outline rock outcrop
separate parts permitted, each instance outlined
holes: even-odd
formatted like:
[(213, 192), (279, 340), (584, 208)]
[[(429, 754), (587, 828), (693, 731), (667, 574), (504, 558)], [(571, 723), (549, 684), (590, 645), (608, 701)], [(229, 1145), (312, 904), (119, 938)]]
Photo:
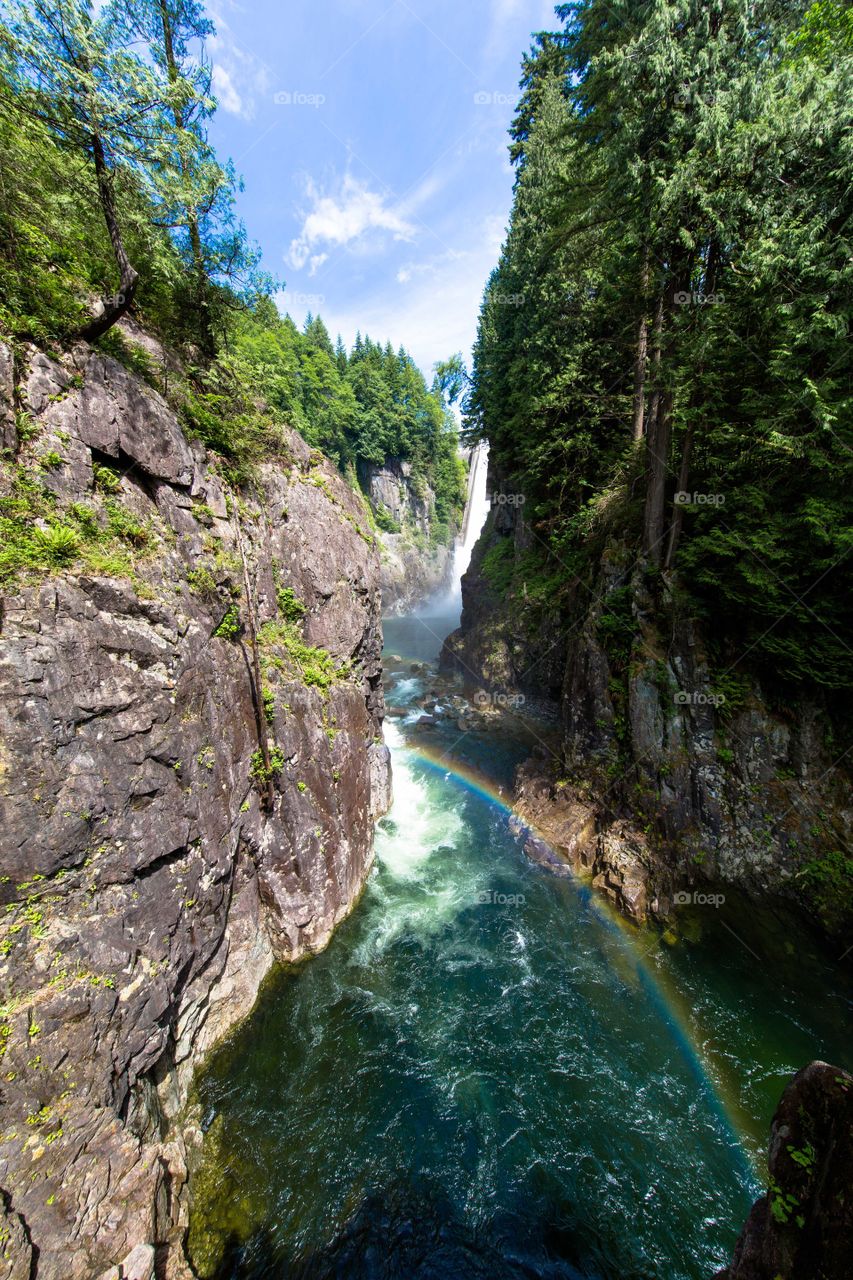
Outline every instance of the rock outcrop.
[(590, 798), (562, 781), (553, 758), (546, 753), (539, 753), (520, 767), (517, 774), (513, 807), (526, 838), (524, 848), (529, 857), (552, 870), (559, 869), (559, 862), (555, 865), (555, 854), (576, 874), (589, 881), (635, 923), (642, 923), (651, 917), (666, 918), (672, 909), (673, 871), (641, 830), (627, 818), (601, 825), (597, 808)]
[(446, 639), (441, 655), (441, 669), (459, 673), (466, 684), (501, 691), (516, 691), (546, 701), (559, 702), (566, 659), (564, 629), (557, 609), (529, 610), (523, 581), (521, 603), (508, 609), (504, 591), (508, 570), (517, 562), (521, 562), (535, 544), (532, 533), (524, 519), (522, 506), (500, 501), (501, 493), (491, 493), (492, 506), (461, 583), (463, 608), (461, 627)]
[[(182, 1274), (188, 1151), (178, 1122), (194, 1069), (219, 1037), (249, 1011), (270, 965), (319, 950), (361, 892), (370, 865), (374, 819), (390, 805), (389, 756), (382, 742), (381, 630), (378, 554), (360, 501), (340, 476), (292, 433), (283, 441), (281, 462), (260, 466), (255, 484), (232, 494), (201, 446), (187, 439), (167, 402), (117, 362), (82, 345), (60, 360), (31, 350), (19, 365), (15, 394), (29, 425), (15, 465), (4, 466), (0, 494), (13, 511), (18, 485), (36, 485), (62, 527), (77, 529), (74, 546), (49, 545), (64, 569), (23, 571), (3, 599), (0, 659), (0, 827), (2, 866), (0, 1057), (0, 1277), (57, 1280), (129, 1275)], [(254, 598), (263, 688), (254, 688), (249, 600)], [(7, 377), (5, 440), (13, 387)]]
[(828, 734), (825, 710), (801, 697), (796, 706), (774, 706), (748, 667), (715, 668), (709, 660), (701, 627), (679, 608), (678, 581), (665, 576), (653, 598), (638, 566), (625, 549), (612, 543), (603, 550), (595, 579), (579, 581), (558, 567), (557, 591), (536, 562), (537, 538), (524, 519), (524, 503), (499, 492), (463, 584), (463, 624), (446, 642), (441, 663), (475, 685), (558, 700), (563, 723), (559, 755), (532, 761), (519, 775), (517, 803), (520, 814), (566, 852), (567, 860), (636, 920), (669, 918), (674, 907), (712, 886), (731, 885), (760, 896), (778, 894), (804, 904), (828, 931), (842, 933), (851, 906), (832, 886), (831, 850), (848, 848), (851, 817), (849, 777), (843, 756)]
[(381, 585), (383, 609), (386, 614), (401, 614), (409, 611), (422, 601), (439, 593), (449, 585), (453, 566), (454, 546), (452, 537), (437, 543), (434, 537), (436, 520), (434, 495), (428, 484), (416, 483), (410, 462), (389, 458), (382, 467), (365, 464), (360, 467), (359, 479), (381, 526), (377, 535), (381, 550)]
[(772, 1123), (768, 1162), (769, 1191), (755, 1203), (737, 1244), (731, 1266), (718, 1273), (716, 1280), (850, 1280), (853, 1244), (853, 1075), (822, 1062), (813, 1062), (793, 1076), (784, 1093)]

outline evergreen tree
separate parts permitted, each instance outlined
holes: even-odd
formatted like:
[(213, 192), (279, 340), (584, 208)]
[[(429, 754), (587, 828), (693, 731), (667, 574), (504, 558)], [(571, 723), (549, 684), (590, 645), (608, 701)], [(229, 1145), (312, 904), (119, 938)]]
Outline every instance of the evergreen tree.
[(13, 93), (13, 104), (21, 116), (42, 122), (66, 145), (82, 153), (94, 171), (101, 210), (119, 273), (119, 291), (103, 303), (100, 313), (84, 328), (84, 336), (93, 340), (107, 331), (131, 306), (139, 281), (139, 272), (129, 259), (115, 192), (116, 170), (122, 163), (138, 170), (154, 164), (166, 124), (162, 95), (154, 74), (115, 38), (115, 28), (107, 11), (93, 16), (91, 0), (10, 0), (4, 38), (7, 72)]
[(174, 126), (163, 138), (163, 150), (152, 172), (155, 192), (162, 206), (158, 216), (162, 224), (179, 233), (179, 245), (191, 271), (190, 308), (197, 313), (201, 343), (209, 356), (213, 352), (209, 281), (223, 261), (223, 246), (217, 244), (211, 225), (230, 205), (229, 194), (234, 185), (233, 173), (219, 164), (208, 143), (205, 125), (216, 106), (211, 93), (211, 68), (204, 55), (204, 40), (214, 33), (214, 27), (198, 0), (112, 0), (107, 17), (125, 41), (140, 40), (161, 79), (161, 90)]
[[(485, 292), (465, 409), (467, 438), (489, 438), (496, 467), (528, 496), (525, 515), (562, 564), (585, 573), (606, 535), (627, 539), (648, 571), (677, 572), (712, 631), (721, 617), (720, 640), (785, 680), (850, 687), (849, 663), (842, 643), (850, 544), (851, 377), (849, 333), (853, 47), (848, 9), (829, 0), (783, 7), (765, 1), (584, 0), (559, 7), (564, 29), (540, 38), (524, 65), (521, 102), (512, 133), (517, 178), (507, 242)], [(675, 503), (675, 494), (689, 490), (721, 497), (720, 506)]]

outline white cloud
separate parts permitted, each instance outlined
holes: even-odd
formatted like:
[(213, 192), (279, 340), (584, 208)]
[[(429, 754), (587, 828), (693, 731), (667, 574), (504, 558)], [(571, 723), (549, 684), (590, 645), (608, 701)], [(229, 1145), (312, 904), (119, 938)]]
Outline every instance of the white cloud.
[(357, 330), (382, 342), (390, 339), (396, 348), (400, 343), (409, 350), (427, 377), (431, 378), (433, 363), (460, 349), (467, 359), (476, 334), (476, 326), (483, 289), (495, 264), (504, 232), (504, 215), (494, 215), (479, 226), (475, 242), (463, 250), (448, 252), (420, 262), (406, 263), (380, 287), (345, 309), (336, 308), (331, 298), (326, 301), (321, 313), (332, 335), (340, 332), (348, 344), (352, 344)]
[(213, 65), (212, 82), (213, 91), (222, 109), (232, 114), (243, 116), (245, 109), (243, 101), (234, 84), (229, 71), (219, 63)]
[[(223, 110), (250, 122), (255, 116), (257, 99), (270, 96), (271, 82), (268, 69), (260, 59), (237, 43), (226, 19), (221, 4), (215, 2), (207, 5), (216, 28), (216, 34), (208, 39), (207, 47), (211, 57), (213, 92)], [(234, 9), (234, 5), (229, 3), (227, 8)]]
[(408, 284), (415, 278), (426, 276), (435, 276), (439, 274), (447, 263), (457, 261), (465, 258), (465, 252), (448, 249), (445, 253), (425, 260), (405, 263), (398, 270), (395, 277), (397, 282), (402, 285)]
[(304, 216), (300, 233), (291, 242), (288, 257), (290, 264), (297, 270), (309, 265), (313, 274), (329, 257), (324, 247), (370, 247), (383, 232), (398, 241), (412, 241), (417, 230), (406, 217), (403, 206), (396, 206), (388, 202), (385, 196), (371, 190), (348, 173), (344, 178), (337, 193), (322, 192), (310, 177), (306, 183), (306, 193), (313, 205)]

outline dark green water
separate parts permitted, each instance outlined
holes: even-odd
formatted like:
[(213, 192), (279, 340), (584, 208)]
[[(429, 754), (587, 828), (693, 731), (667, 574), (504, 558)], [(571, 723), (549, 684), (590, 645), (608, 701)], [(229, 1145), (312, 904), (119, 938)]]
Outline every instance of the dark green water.
[[(778, 1095), (790, 1073), (815, 1056), (849, 1065), (850, 991), (836, 966), (786, 924), (733, 904), (696, 911), (691, 942), (673, 948), (621, 926), (583, 888), (529, 864), (499, 804), (418, 753), (423, 737), (398, 722), (389, 726), (395, 773), (395, 807), (378, 832), (376, 865), (362, 901), (323, 955), (270, 981), (254, 1014), (216, 1056), (199, 1089), (207, 1140), (205, 1165), (195, 1180), (190, 1244), (203, 1271), (223, 1277), (598, 1277), (602, 1280), (708, 1280), (726, 1260), (760, 1182), (760, 1154)], [(417, 658), (434, 657), (442, 625), (408, 620), (388, 626), (387, 651)], [(470, 760), (503, 781), (521, 747), (501, 736), (456, 745)], [(423, 686), (400, 677), (390, 700), (410, 701)]]

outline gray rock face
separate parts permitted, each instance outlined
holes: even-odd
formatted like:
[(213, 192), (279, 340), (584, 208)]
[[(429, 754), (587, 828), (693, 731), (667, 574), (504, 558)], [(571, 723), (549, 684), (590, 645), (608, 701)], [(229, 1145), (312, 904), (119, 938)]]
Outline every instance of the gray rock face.
[(424, 601), (437, 596), (450, 587), (453, 568), (454, 550), (452, 546), (435, 546), (422, 550), (408, 539), (407, 535), (379, 532), (378, 537), (381, 550), (381, 588), (384, 614), (389, 615), (401, 615), (409, 612)]
[[(33, 575), (3, 600), (0, 658), (0, 899), (7, 904), (0, 926), (2, 1092), (0, 1099), (1, 1277), (78, 1280), (107, 1273), (149, 1277), (156, 1246), (180, 1274), (188, 1152), (178, 1123), (193, 1071), (216, 1040), (250, 1009), (269, 966), (320, 949), (359, 896), (371, 863), (373, 823), (390, 801), (389, 759), (381, 740), (382, 717), (379, 558), (359, 500), (335, 471), (292, 434), (285, 462), (262, 467), (255, 490), (234, 503), (200, 447), (187, 441), (166, 402), (114, 361), (80, 347), (63, 365), (34, 352), (21, 378), (21, 396), (39, 432), (18, 454), (24, 466), (54, 446), (65, 461), (38, 476), (55, 495), (58, 513), (82, 501), (102, 516), (103, 499), (93, 487), (93, 461), (109, 461), (124, 478), (110, 501), (147, 529), (130, 577), (109, 576), (82, 561), (47, 577)], [(215, 634), (230, 608), (246, 617), (241, 540), (257, 602), (266, 710), (255, 707), (247, 635)], [(252, 778), (262, 733), (276, 750), (270, 805)], [(306, 607), (300, 635), (280, 616), (277, 592), (288, 586)]]
[(428, 534), (430, 529), (432, 504), (430, 489), (423, 493), (418, 492), (412, 482), (412, 465), (407, 461), (389, 458), (383, 466), (362, 463), (359, 478), (374, 506), (383, 507), (395, 522), (402, 524), (407, 519), (423, 534)]
[(386, 614), (402, 614), (449, 586), (454, 554), (453, 545), (429, 546), (435, 517), (434, 494), (428, 485), (420, 489), (413, 484), (411, 463), (389, 458), (383, 467), (362, 463), (359, 478), (375, 509), (383, 508), (401, 528), (399, 533), (378, 532), (381, 555), (381, 585), (383, 609)]
[(836, 763), (820, 733), (819, 707), (802, 703), (789, 712), (771, 709), (757, 682), (743, 675), (716, 690), (698, 629), (674, 607), (657, 608), (624, 555), (605, 551), (594, 584), (568, 585), (559, 614), (540, 599), (530, 616), (517, 592), (510, 604), (488, 566), (520, 564), (532, 536), (523, 519), (523, 506), (494, 505), (464, 581), (462, 627), (446, 641), (441, 664), (489, 687), (560, 699), (563, 745), (559, 764), (534, 760), (519, 773), (516, 801), (521, 815), (633, 920), (668, 919), (680, 896), (711, 884), (730, 884), (759, 895), (781, 894), (802, 902), (802, 870), (810, 858), (847, 843), (851, 823), (849, 777), (842, 762)]
[[(488, 552), (496, 552), (499, 565), (506, 566), (521, 559), (531, 545), (532, 535), (520, 507), (496, 502), (489, 513), (482, 533), (474, 549), (469, 567), (462, 580), (462, 626), (445, 640), (440, 660), (442, 670), (460, 674), (467, 685), (505, 691), (516, 690), (546, 701), (555, 701), (559, 698), (566, 658), (564, 627), (556, 611), (549, 611), (545, 626), (522, 607), (506, 608), (499, 585), (490, 574), (487, 559)], [(496, 494), (496, 483), (490, 471), (493, 502)]]
[(0, 342), (0, 458), (4, 455), (13, 456), (17, 446), (17, 433), (14, 408), (14, 358), (11, 348)]

